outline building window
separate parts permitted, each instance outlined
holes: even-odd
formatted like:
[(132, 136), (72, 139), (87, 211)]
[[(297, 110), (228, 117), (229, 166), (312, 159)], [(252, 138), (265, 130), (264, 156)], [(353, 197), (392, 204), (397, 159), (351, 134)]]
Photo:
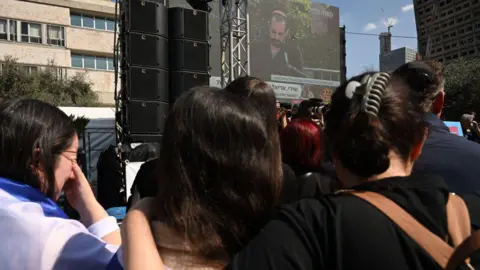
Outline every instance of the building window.
[(107, 66), (108, 70), (115, 70), (113, 59), (114, 58), (107, 58)]
[(21, 25), (21, 42), (37, 43), (41, 43), (41, 25), (39, 24), (34, 23), (22, 22)]
[(114, 20), (109, 18), (97, 16), (90, 16), (82, 14), (72, 13), (71, 14), (71, 25), (80, 27), (89, 28), (100, 30), (114, 31), (115, 24)]
[(95, 29), (101, 30), (105, 30), (106, 28), (106, 20), (105, 18), (101, 18), (95, 17), (94, 21), (95, 25)]
[(72, 61), (72, 67), (89, 69), (104, 70), (114, 70), (113, 62), (113, 58), (109, 57), (94, 56), (88, 55), (81, 55), (73, 54), (71, 55)]
[(0, 19), (0, 39), (4, 40), (8, 40), (7, 29), (7, 20), (3, 19)]
[(73, 26), (77, 26), (82, 27), (82, 19), (81, 15), (72, 13), (70, 15), (71, 21), (71, 25)]
[(107, 70), (107, 58), (101, 57), (96, 57), (96, 68), (98, 69)]
[(64, 28), (61, 26), (47, 25), (47, 32), (48, 34), (47, 39), (47, 43), (51, 45), (60, 46), (64, 47), (65, 45), (64, 32)]
[(86, 16), (82, 15), (82, 26), (86, 28), (95, 28), (94, 23), (94, 17)]
[(89, 69), (96, 69), (96, 63), (95, 65), (96, 59), (96, 57), (94, 56), (83, 56), (83, 62), (84, 68)]
[(9, 41), (17, 41), (17, 21), (11, 20), (9, 21), (10, 37)]
[(17, 35), (16, 30), (17, 30), (16, 26), (17, 22), (13, 20), (1, 19), (0, 20), (0, 40), (4, 40), (15, 41), (17, 40)]
[(80, 55), (76, 55), (72, 54), (71, 56), (72, 62), (72, 67), (81, 68), (83, 68), (83, 57)]
[(20, 65), (20, 70), (26, 73), (26, 74), (33, 75), (38, 73), (38, 67), (36, 66)]

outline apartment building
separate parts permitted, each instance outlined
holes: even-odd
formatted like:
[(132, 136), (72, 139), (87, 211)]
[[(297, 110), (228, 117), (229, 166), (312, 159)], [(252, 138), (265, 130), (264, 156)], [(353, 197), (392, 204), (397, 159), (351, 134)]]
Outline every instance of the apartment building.
[(0, 0), (0, 60), (5, 56), (14, 56), (20, 64), (32, 72), (47, 66), (52, 60), (64, 76), (72, 76), (78, 73), (84, 73), (89, 81), (93, 84), (93, 89), (98, 95), (100, 103), (109, 105), (114, 104), (114, 81), (115, 77), (113, 61), (115, 17), (115, 0), (30, 0), (26, 1), (14, 0)]
[(447, 62), (452, 61), (461, 57), (465, 58), (477, 56), (480, 56), (480, 0), (413, 0), (417, 27), (419, 53), (426, 58), (435, 59), (442, 62)]

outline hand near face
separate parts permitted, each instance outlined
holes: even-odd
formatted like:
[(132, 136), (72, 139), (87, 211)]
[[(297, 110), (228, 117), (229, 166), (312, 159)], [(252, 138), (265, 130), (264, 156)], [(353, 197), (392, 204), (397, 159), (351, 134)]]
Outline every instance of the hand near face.
[(97, 202), (94, 195), (89, 183), (78, 164), (73, 163), (72, 168), (73, 173), (73, 177), (66, 182), (64, 186), (64, 190), (66, 198), (73, 208), (79, 212), (82, 217), (82, 213), (85, 213), (92, 204), (96, 204)]

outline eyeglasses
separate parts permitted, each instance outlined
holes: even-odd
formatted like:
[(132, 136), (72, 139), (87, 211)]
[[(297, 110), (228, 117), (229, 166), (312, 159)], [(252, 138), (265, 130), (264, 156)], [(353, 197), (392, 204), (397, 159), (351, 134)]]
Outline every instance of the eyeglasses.
[[(59, 155), (61, 155), (70, 161), (74, 163), (78, 163), (77, 159), (76, 155), (77, 156), (77, 152), (73, 151), (64, 151), (64, 152)], [(70, 153), (75, 154), (75, 156), (76, 157), (72, 158), (64, 154), (65, 153)]]

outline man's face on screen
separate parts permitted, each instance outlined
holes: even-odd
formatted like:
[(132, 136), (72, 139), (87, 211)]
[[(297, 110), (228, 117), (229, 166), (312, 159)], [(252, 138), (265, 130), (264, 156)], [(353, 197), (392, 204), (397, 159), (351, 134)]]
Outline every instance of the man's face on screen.
[(284, 42), (288, 32), (286, 27), (286, 23), (284, 22), (280, 22), (274, 19), (271, 21), (270, 28), (270, 34), (271, 44), (275, 47), (280, 47), (282, 42)]

